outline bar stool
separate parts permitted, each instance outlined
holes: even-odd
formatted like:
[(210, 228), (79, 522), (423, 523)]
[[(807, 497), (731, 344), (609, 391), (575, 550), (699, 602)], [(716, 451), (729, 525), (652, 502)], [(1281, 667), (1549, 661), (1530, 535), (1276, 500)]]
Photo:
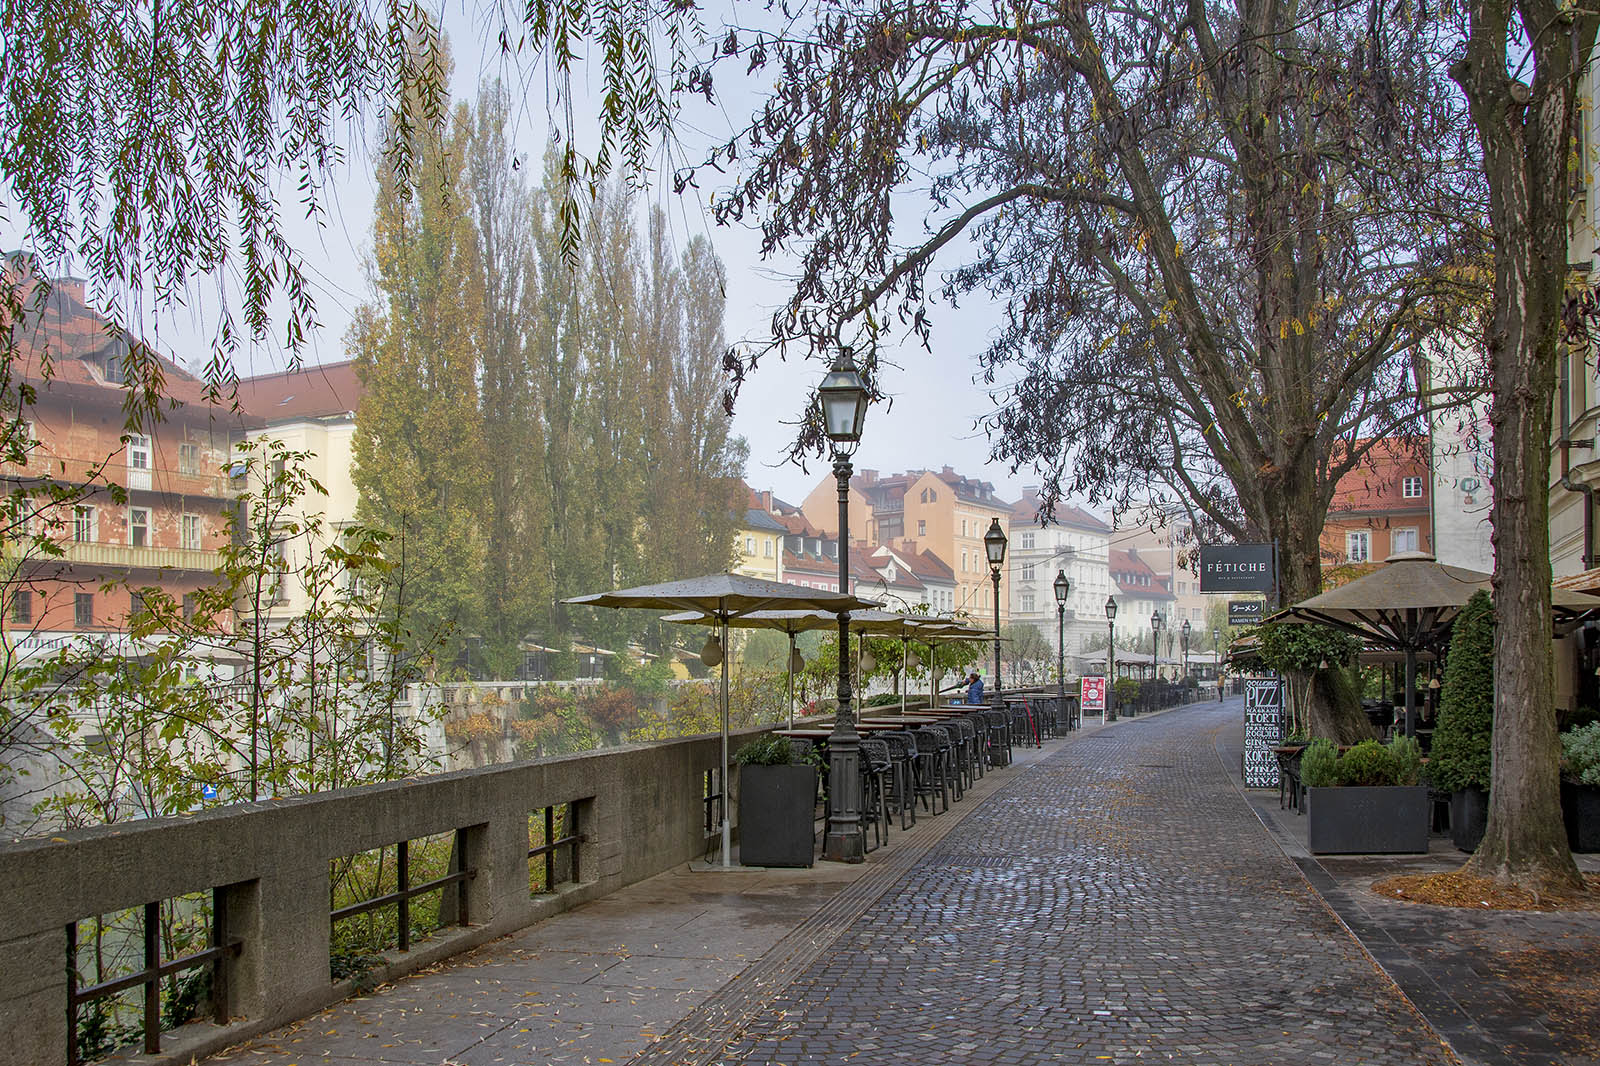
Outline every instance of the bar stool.
[(916, 824), (916, 745), (909, 733), (897, 732), (878, 733), (876, 739), (882, 740), (888, 748), (893, 771), (891, 777), (896, 807), (900, 816), (902, 830), (908, 829), (907, 816), (911, 825)]

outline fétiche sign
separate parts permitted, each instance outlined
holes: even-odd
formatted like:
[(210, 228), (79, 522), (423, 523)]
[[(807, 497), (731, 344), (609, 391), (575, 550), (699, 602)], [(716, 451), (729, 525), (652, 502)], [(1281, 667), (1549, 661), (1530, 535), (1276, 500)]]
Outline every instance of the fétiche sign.
[(1106, 706), (1106, 677), (1083, 677), (1080, 681), (1080, 709), (1081, 713), (1096, 712), (1104, 713)]
[(1243, 592), (1249, 591), (1267, 593), (1272, 591), (1274, 584), (1274, 553), (1272, 544), (1246, 544), (1242, 545), (1201, 545), (1200, 550), (1200, 592), (1207, 593)]
[(1265, 615), (1265, 602), (1258, 600), (1247, 600), (1241, 601), (1229, 600), (1228, 605), (1228, 625), (1233, 626), (1252, 626), (1260, 624), (1263, 620)]
[(1279, 771), (1276, 754), (1272, 749), (1281, 743), (1282, 684), (1278, 677), (1245, 678), (1245, 721), (1242, 775), (1246, 788), (1275, 788), (1279, 786)]

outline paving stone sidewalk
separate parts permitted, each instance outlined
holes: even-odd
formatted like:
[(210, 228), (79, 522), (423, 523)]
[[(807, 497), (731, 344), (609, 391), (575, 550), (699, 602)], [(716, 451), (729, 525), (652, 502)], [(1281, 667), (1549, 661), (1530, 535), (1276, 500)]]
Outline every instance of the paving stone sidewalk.
[(764, 874), (674, 872), (580, 909), (373, 996), (342, 1005), (212, 1061), (267, 1066), (319, 1063), (545, 1064), (631, 1062), (638, 1066), (753, 1063), (1179, 1063), (1239, 1066), (1316, 1063), (1407, 1065), (1457, 1062), (1299, 874), (1236, 790), (1214, 748), (1218, 735), (1239, 728), (1239, 703), (1232, 699), (1096, 729), (1027, 753), (1014, 770), (994, 775), (949, 815), (928, 819), (859, 866)]

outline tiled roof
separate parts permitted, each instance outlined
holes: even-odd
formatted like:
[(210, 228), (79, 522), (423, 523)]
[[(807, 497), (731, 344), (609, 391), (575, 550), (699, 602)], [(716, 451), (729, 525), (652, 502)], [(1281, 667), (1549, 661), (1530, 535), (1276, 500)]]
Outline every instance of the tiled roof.
[(788, 528), (784, 523), (767, 512), (758, 508), (748, 508), (746, 512), (743, 527), (744, 529), (783, 533), (788, 533)]
[[(1095, 532), (1107, 533), (1111, 531), (1110, 525), (1087, 510), (1064, 501), (1059, 501), (1054, 508), (1052, 525)], [(1018, 502), (1012, 506), (1012, 515), (1017, 522), (1037, 526), (1042, 501), (1037, 488), (1028, 488)]]
[[(30, 312), (16, 330), (18, 354), (11, 371), (39, 388), (42, 401), (48, 393), (68, 397), (103, 397), (109, 402), (120, 404), (127, 393), (122, 383), (106, 379), (106, 359), (124, 356), (134, 344), (144, 343), (127, 333), (113, 328), (108, 319), (84, 303), (83, 283), (75, 278), (56, 281), (42, 311)], [(163, 378), (163, 399), (180, 405), (221, 410), (207, 400), (205, 384), (152, 346), (144, 345), (144, 350), (158, 362)], [(26, 296), (23, 303), (31, 305), (32, 296)]]
[(304, 366), (295, 371), (241, 378), (238, 391), (241, 404), (246, 410), (271, 422), (332, 416), (357, 411), (364, 388), (351, 360), (313, 366)]

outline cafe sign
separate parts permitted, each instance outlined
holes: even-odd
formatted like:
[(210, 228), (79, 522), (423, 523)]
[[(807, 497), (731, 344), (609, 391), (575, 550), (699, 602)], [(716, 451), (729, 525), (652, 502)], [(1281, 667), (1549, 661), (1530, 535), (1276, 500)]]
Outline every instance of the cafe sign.
[(1263, 620), (1265, 612), (1265, 602), (1260, 600), (1229, 600), (1228, 605), (1228, 625), (1233, 626), (1252, 626), (1260, 624)]
[(1095, 712), (1104, 713), (1106, 708), (1106, 687), (1107, 679), (1103, 677), (1083, 677), (1080, 681), (1080, 709), (1082, 713)]
[(1279, 786), (1279, 771), (1276, 754), (1272, 749), (1281, 742), (1283, 699), (1282, 682), (1275, 676), (1245, 678), (1245, 720), (1242, 774), (1246, 788), (1275, 788)]
[(1205, 593), (1252, 592), (1270, 593), (1274, 585), (1274, 548), (1272, 544), (1244, 544), (1240, 545), (1201, 545), (1200, 550), (1200, 592)]

